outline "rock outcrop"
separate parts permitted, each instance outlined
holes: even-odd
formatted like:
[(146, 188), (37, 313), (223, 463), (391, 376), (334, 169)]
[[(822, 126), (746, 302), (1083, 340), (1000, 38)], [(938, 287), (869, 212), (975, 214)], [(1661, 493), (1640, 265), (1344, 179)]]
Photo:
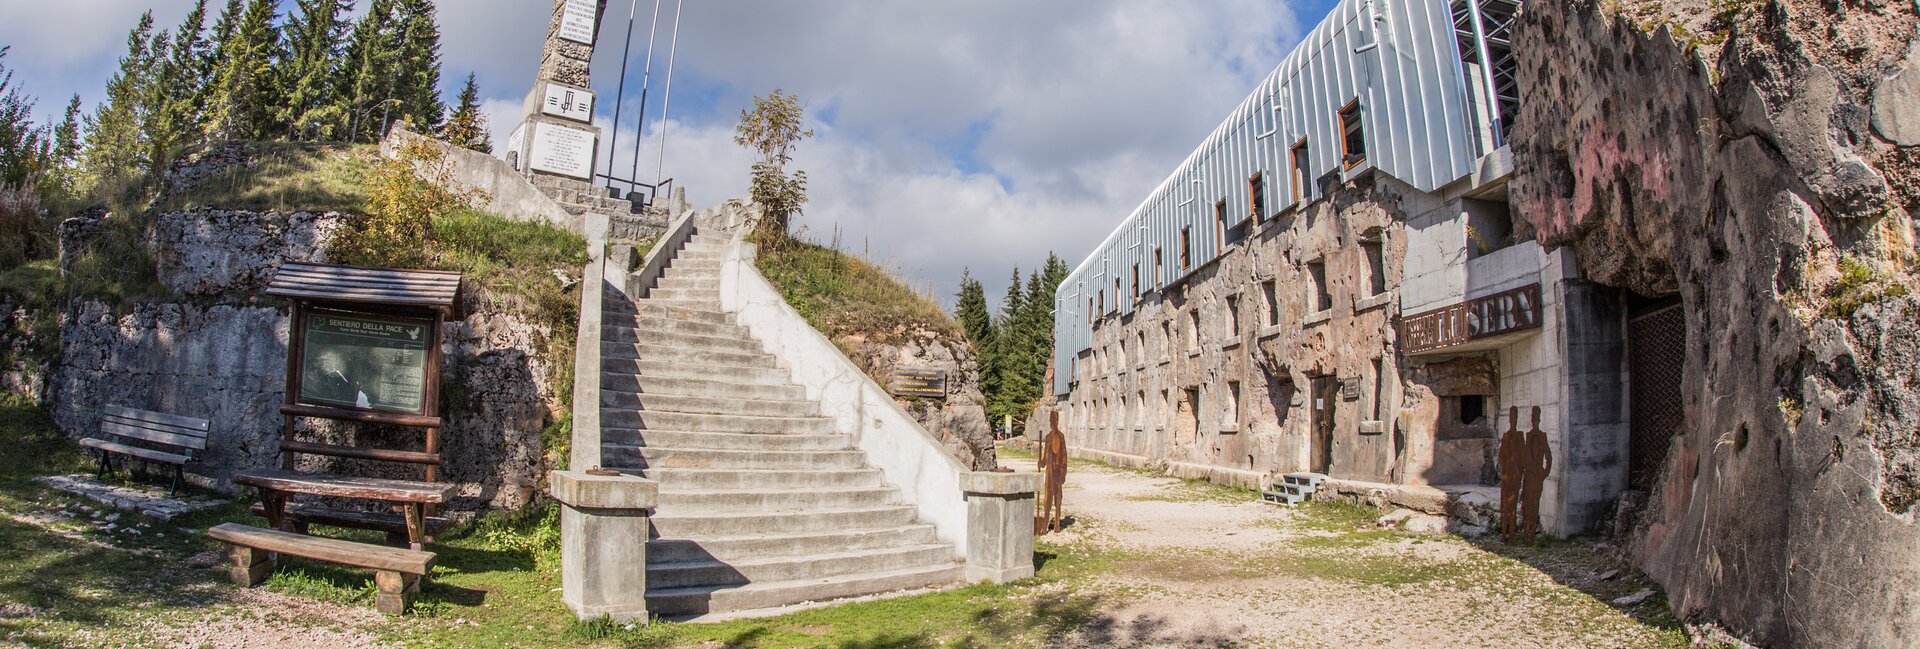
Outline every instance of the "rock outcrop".
[(1673, 440), (1667, 467), (1630, 532), (1630, 558), (1666, 585), (1674, 613), (1689, 621), (1718, 623), (1765, 647), (1908, 646), (1920, 642), (1920, 557), (1914, 505), (1920, 494), (1920, 388), (1913, 370), (1920, 357), (1920, 304), (1914, 298), (1915, 151), (1905, 129), (1915, 111), (1916, 6), (1905, 2), (1836, 3), (1789, 0), (1756, 4), (1723, 17), (1729, 30), (1711, 62), (1661, 28), (1649, 35), (1594, 1), (1526, 4), (1515, 35), (1522, 109), (1512, 139), (1516, 172), (1511, 191), (1515, 214), (1542, 244), (1572, 247), (1589, 279), (1651, 297), (1678, 296), (1685, 310), (1688, 349), (1684, 373), (1685, 432)]
[(948, 396), (944, 401), (932, 399), (901, 399), (901, 406), (930, 432), (935, 434), (953, 457), (977, 472), (997, 467), (991, 424), (986, 418), (985, 399), (980, 387), (977, 357), (971, 345), (950, 340), (936, 332), (918, 327), (910, 328), (902, 326), (890, 332), (842, 336), (834, 341), (854, 363), (883, 386), (888, 384), (896, 367), (943, 370), (948, 376)]

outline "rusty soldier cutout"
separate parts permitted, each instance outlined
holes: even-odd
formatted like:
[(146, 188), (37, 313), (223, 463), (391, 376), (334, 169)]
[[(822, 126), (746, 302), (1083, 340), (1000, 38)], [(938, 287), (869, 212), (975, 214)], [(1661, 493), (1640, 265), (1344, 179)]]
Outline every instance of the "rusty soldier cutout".
[(1552, 455), (1546, 435), (1540, 428), (1541, 409), (1536, 406), (1531, 409), (1531, 428), (1525, 433), (1524, 482), (1521, 499), (1524, 539), (1531, 544), (1540, 528), (1540, 503), (1545, 482), (1551, 471)]
[(1509, 428), (1501, 437), (1497, 458), (1500, 481), (1500, 507), (1499, 532), (1503, 541), (1510, 544), (1516, 542), (1518, 529), (1518, 510), (1523, 484), (1525, 480), (1524, 471), (1525, 435), (1517, 429), (1518, 406), (1509, 408)]
[(1063, 517), (1063, 496), (1067, 459), (1066, 442), (1058, 423), (1059, 414), (1056, 410), (1050, 417), (1050, 432), (1045, 436), (1041, 448), (1039, 468), (1045, 474), (1040, 509), (1036, 512), (1035, 533), (1040, 535), (1059, 530)]

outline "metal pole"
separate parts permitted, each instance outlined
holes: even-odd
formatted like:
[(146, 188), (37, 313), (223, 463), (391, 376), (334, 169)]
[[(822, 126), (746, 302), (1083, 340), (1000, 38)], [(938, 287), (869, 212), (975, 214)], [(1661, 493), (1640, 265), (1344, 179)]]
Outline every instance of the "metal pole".
[(618, 136), (624, 100), (624, 85), (626, 81), (632, 43), (632, 35), (635, 16), (637, 12), (637, 0), (631, 0), (630, 5), (630, 13), (623, 55), (620, 77), (616, 92), (616, 112), (614, 118), (606, 169), (607, 180), (609, 189), (613, 189), (613, 164), (614, 152), (617, 151)]
[(1481, 73), (1490, 119), (1491, 135), (1496, 149), (1504, 145), (1504, 137), (1501, 127), (1502, 117), (1500, 113), (1499, 100), (1493, 76), (1492, 61), (1483, 23), (1480, 0), (1465, 0), (1468, 7), (1470, 20), (1475, 40), (1476, 55), (1480, 63)]
[(675, 23), (670, 48), (669, 66), (666, 90), (663, 102), (661, 141), (658, 156), (656, 172), (656, 187), (663, 179), (664, 155), (667, 139), (667, 123), (670, 107), (671, 87), (675, 61), (677, 57), (677, 38), (681, 15), (681, 10), (684, 0), (676, 0), (676, 8)]
[[(643, 72), (643, 84), (636, 139), (635, 150), (632, 161), (632, 167), (629, 178), (630, 184), (630, 192), (637, 191), (638, 168), (640, 151), (640, 141), (643, 140), (652, 60), (655, 49), (655, 42), (657, 35), (658, 17), (661, 1), (656, 0), (650, 29), (649, 42), (646, 62)], [(653, 197), (649, 196), (650, 203)]]

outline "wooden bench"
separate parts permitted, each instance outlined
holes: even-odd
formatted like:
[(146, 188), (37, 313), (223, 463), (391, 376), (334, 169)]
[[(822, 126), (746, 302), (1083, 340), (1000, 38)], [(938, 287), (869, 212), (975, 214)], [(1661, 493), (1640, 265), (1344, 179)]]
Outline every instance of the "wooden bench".
[[(283, 523), (288, 531), (299, 533), (308, 533), (310, 525), (322, 525), (345, 528), (373, 530), (386, 533), (389, 545), (397, 547), (411, 547), (404, 515), (397, 512), (377, 512), (331, 508), (313, 504), (289, 502), (283, 507)], [(424, 519), (424, 525), (429, 537), (451, 525), (451, 521), (445, 517), (428, 515)], [(265, 504), (255, 503), (249, 507), (252, 514), (266, 519), (267, 511)]]
[(425, 506), (443, 503), (456, 488), (453, 484), (299, 472), (281, 469), (248, 471), (235, 474), (233, 481), (237, 484), (252, 486), (260, 490), (262, 514), (275, 529), (291, 531), (296, 522), (288, 517), (290, 494), (302, 494), (374, 500), (390, 503), (397, 510), (411, 548), (417, 551), (424, 546), (428, 524)]
[(196, 460), (206, 448), (209, 428), (209, 421), (156, 412), (109, 405), (104, 408), (100, 427), (102, 432), (110, 436), (137, 442), (140, 446), (100, 438), (82, 438), (79, 444), (97, 450), (100, 463), (99, 475), (104, 476), (111, 468), (110, 458), (115, 454), (173, 466), (174, 472), (170, 493), (177, 495), (185, 465)]
[(264, 581), (275, 568), (274, 553), (374, 570), (377, 589), (376, 610), (395, 616), (404, 613), (418, 594), (421, 580), (429, 571), (436, 558), (434, 553), (416, 550), (395, 548), (253, 527), (232, 523), (225, 523), (207, 530), (210, 537), (228, 544), (230, 553), (229, 577), (237, 585), (250, 588)]

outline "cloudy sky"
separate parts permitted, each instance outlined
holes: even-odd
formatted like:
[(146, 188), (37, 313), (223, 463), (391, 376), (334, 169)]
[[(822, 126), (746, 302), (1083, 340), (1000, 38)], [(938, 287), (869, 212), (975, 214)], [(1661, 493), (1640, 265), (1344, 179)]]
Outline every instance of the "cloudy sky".
[[(661, 107), (676, 0), (662, 1), (645, 135), (637, 139), (635, 118), (653, 0), (639, 0), (627, 95), (614, 163), (624, 176), (640, 144), (640, 178), (655, 177), (662, 131), (666, 136), (664, 175), (681, 182), (696, 207), (744, 194), (751, 157), (731, 141), (733, 127), (750, 98), (778, 87), (803, 98), (816, 137), (799, 147), (794, 164), (810, 174), (810, 201), (800, 221), (808, 237), (867, 254), (949, 305), (963, 267), (971, 267), (996, 303), (1012, 267), (1031, 268), (1055, 250), (1073, 266), (1132, 210), (1326, 13), (1335, 0), (948, 0), (696, 0), (685, 2), (668, 116)], [(74, 93), (91, 108), (141, 10), (153, 9), (159, 26), (176, 25), (189, 9), (189, 0), (0, 0), (0, 45), (14, 46), (6, 62), (51, 120)], [(503, 141), (532, 82), (552, 4), (547, 0), (461, 0), (439, 2), (444, 42), (444, 84), (450, 98), (468, 72), (476, 73), (497, 139)], [(601, 98), (597, 120), (610, 129), (631, 0), (610, 0), (595, 61), (593, 82)]]

